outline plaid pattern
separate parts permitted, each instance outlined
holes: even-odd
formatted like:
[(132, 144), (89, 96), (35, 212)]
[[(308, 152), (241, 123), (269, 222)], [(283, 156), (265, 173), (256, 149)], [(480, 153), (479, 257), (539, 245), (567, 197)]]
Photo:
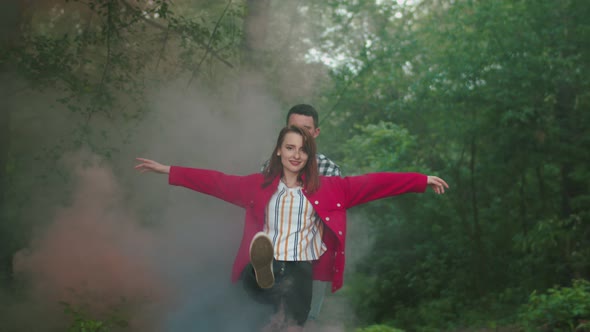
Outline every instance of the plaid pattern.
[[(339, 166), (332, 161), (324, 155), (317, 153), (316, 156), (318, 167), (320, 177), (321, 176), (341, 176), (341, 172)], [(267, 160), (261, 168), (262, 173), (268, 165), (270, 160)]]
[(341, 176), (341, 172), (339, 166), (322, 154), (317, 154), (316, 156), (317, 160), (319, 175), (326, 176)]

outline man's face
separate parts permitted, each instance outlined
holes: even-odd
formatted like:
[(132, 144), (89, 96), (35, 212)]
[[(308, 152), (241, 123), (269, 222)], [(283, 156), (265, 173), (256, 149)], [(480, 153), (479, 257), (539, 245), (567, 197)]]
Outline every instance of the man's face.
[(315, 127), (314, 122), (312, 117), (299, 114), (291, 114), (288, 120), (288, 126), (296, 126), (304, 129), (308, 131), (312, 137), (317, 138), (320, 133), (320, 129)]

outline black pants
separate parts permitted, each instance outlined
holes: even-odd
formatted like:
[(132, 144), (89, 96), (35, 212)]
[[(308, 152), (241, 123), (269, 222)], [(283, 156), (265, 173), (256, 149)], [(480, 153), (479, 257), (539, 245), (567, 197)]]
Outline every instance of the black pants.
[(247, 266), (242, 273), (242, 281), (247, 293), (256, 301), (260, 303), (272, 305), (277, 312), (282, 306), (287, 319), (293, 320), (299, 325), (303, 325), (307, 319), (311, 304), (312, 290), (312, 263), (305, 261), (301, 262), (283, 261), (273, 261), (273, 268), (275, 279), (275, 283), (272, 288), (266, 289), (262, 289), (257, 284), (254, 271), (251, 265)]

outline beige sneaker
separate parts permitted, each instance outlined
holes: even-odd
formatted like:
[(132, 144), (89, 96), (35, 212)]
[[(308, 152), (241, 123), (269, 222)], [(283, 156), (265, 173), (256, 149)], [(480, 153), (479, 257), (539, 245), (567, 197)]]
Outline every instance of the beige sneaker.
[(260, 288), (270, 288), (274, 285), (273, 262), (273, 253), (274, 251), (272, 241), (269, 236), (262, 232), (258, 232), (253, 238), (250, 245), (250, 260), (255, 272), (257, 282)]

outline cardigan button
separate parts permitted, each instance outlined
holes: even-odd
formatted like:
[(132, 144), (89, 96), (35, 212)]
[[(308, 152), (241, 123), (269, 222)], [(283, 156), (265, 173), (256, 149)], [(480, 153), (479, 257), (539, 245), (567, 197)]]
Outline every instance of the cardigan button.
[(338, 234), (341, 235), (343, 234), (342, 231), (339, 231)]
[(317, 205), (319, 204), (319, 201), (315, 200), (317, 201), (313, 202)]
[(328, 217), (325, 218), (326, 221), (330, 221), (330, 218)]
[(339, 203), (337, 203), (337, 207), (341, 207), (341, 204)]

